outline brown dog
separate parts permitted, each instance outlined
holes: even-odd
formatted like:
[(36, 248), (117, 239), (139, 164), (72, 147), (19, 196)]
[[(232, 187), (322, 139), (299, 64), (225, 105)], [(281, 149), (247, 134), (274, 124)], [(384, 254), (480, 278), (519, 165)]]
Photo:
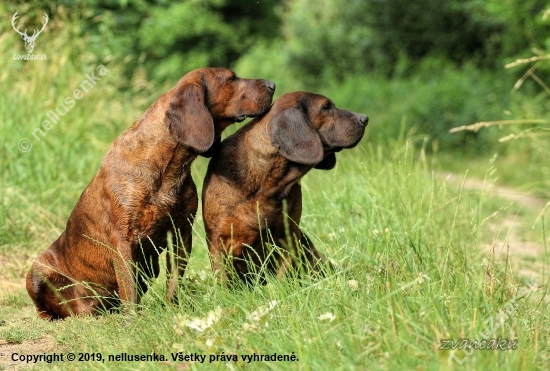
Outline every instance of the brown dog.
[[(203, 215), (213, 270), (219, 272), (221, 281), (231, 280), (229, 259), (238, 277), (249, 283), (254, 279), (250, 267), (257, 271), (262, 266), (263, 272), (282, 274), (291, 266), (298, 267), (302, 261), (306, 262), (305, 266), (317, 270), (324, 259), (308, 238), (299, 228), (302, 209), (300, 178), (313, 168), (331, 170), (336, 164), (335, 152), (355, 146), (361, 139), (368, 121), (367, 116), (349, 111), (337, 109), (332, 101), (323, 96), (304, 92), (295, 92), (281, 96), (267, 113), (253, 120), (221, 143), (209, 165), (203, 189)], [(265, 243), (277, 245), (282, 253), (272, 253)], [(263, 273), (259, 280), (264, 281)]]
[(228, 125), (262, 113), (270, 107), (276, 84), (263, 80), (238, 78), (233, 71), (222, 68), (204, 68), (187, 73), (175, 87), (160, 97), (136, 122), (114, 141), (104, 158), (101, 167), (82, 194), (68, 220), (65, 231), (33, 264), (27, 276), (27, 290), (41, 317), (55, 319), (77, 314), (94, 313), (96, 308), (108, 309), (120, 303), (137, 303), (140, 295), (148, 289), (148, 277), (156, 277), (159, 271), (158, 256), (161, 249), (167, 246), (167, 233), (180, 230), (182, 243), (176, 247), (177, 267), (167, 258), (168, 270), (167, 297), (174, 300), (178, 279), (185, 270), (188, 255), (191, 251), (191, 224), (196, 212), (198, 203), (197, 192), (190, 173), (191, 162), (199, 155), (207, 151)]

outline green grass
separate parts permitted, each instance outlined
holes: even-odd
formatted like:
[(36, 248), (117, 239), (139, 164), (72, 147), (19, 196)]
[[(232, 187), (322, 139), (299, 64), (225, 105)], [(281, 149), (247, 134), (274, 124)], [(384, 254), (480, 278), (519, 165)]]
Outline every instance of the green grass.
[[(498, 261), (482, 251), (482, 244), (488, 241), (481, 223), (501, 204), (486, 194), (468, 191), (459, 184), (449, 186), (435, 175), (439, 166), (414, 144), (422, 139), (403, 135), (398, 139), (372, 145), (366, 137), (358, 148), (339, 153), (337, 168), (327, 172), (313, 170), (303, 178), (304, 209), (301, 226), (315, 244), (335, 262), (339, 270), (323, 279), (303, 279), (270, 280), (266, 286), (232, 290), (216, 285), (210, 270), (200, 210), (195, 223), (193, 255), (180, 290), (178, 307), (164, 302), (165, 277), (162, 273), (134, 313), (127, 316), (115, 313), (97, 318), (71, 318), (53, 323), (40, 320), (35, 315), (22, 283), (32, 260), (58, 237), (79, 195), (99, 167), (102, 158), (112, 140), (136, 119), (163, 90), (149, 87), (138, 73), (127, 81), (130, 89), (120, 93), (122, 59), (104, 57), (109, 73), (39, 141), (30, 136), (49, 110), (56, 108), (96, 66), (92, 63), (80, 65), (65, 57), (62, 45), (49, 45), (51, 57), (46, 65), (6, 60), (1, 77), (0, 110), (2, 145), (0, 185), (0, 278), (15, 285), (0, 295), (0, 339), (22, 345), (52, 335), (56, 352), (95, 352), (106, 358), (111, 354), (164, 354), (168, 362), (57, 362), (53, 368), (73, 370), (185, 369), (183, 363), (171, 361), (171, 352), (196, 353), (207, 356), (205, 364), (187, 363), (189, 369), (231, 369), (392, 370), (400, 369), (435, 370), (490, 370), (549, 369), (549, 324), (546, 290), (548, 253), (543, 258), (546, 276), (540, 275), (538, 291), (518, 296), (525, 284), (506, 259)], [(465, 353), (438, 350), (441, 339), (475, 338), (480, 332), (520, 341), (516, 351), (474, 351), (461, 366), (451, 355), (461, 359)], [(295, 354), (297, 362), (209, 362), (210, 355), (247, 355), (254, 354)], [(205, 319), (219, 307), (222, 315), (201, 333), (187, 326), (191, 318)], [(200, 190), (207, 162), (201, 158), (194, 163), (191, 171)], [(533, 235), (541, 245), (548, 241), (548, 221), (538, 222)], [(494, 320), (514, 297), (518, 302), (508, 319)], [(3, 37), (2, 50), (22, 48), (9, 32)], [(33, 148), (24, 154), (16, 146), (22, 137), (33, 139)], [(275, 301), (276, 305), (262, 317), (257, 311)], [(52, 365), (40, 362), (34, 369), (51, 369)], [(27, 354), (42, 354), (29, 348)]]

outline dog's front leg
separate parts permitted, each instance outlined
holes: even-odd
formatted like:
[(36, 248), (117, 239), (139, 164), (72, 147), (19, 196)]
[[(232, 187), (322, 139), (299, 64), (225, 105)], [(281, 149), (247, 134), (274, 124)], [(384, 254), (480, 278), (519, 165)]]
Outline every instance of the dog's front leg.
[(231, 281), (229, 273), (228, 264), (229, 264), (228, 259), (227, 253), (225, 252), (224, 245), (225, 245), (221, 240), (218, 247), (215, 243), (209, 245), (209, 253), (211, 265), (212, 270), (215, 275), (217, 280), (220, 285), (228, 285)]
[[(166, 256), (167, 262), (167, 287), (166, 296), (167, 300), (174, 303), (177, 302), (177, 290), (180, 278), (184, 276), (185, 270), (192, 251), (192, 227), (196, 214), (198, 206), (198, 197), (196, 187), (190, 174), (189, 174), (182, 186), (182, 189), (177, 202), (174, 206), (171, 213), (174, 228), (171, 228), (172, 241), (168, 241), (168, 235), (166, 242), (169, 250)], [(174, 249), (169, 249), (171, 245)]]
[(188, 221), (180, 228), (181, 238), (178, 242), (171, 245), (174, 247), (174, 251), (168, 251), (166, 255), (167, 265), (167, 286), (166, 299), (173, 303), (177, 302), (177, 289), (180, 277), (183, 277), (192, 249), (192, 227), (191, 222)]
[(322, 274), (326, 273), (326, 269), (330, 270), (334, 268), (328, 259), (320, 252), (316, 249), (314, 245), (310, 239), (305, 233), (301, 232), (300, 245), (300, 252), (299, 256), (300, 260), (300, 264), (305, 264), (308, 269), (314, 274)]
[(116, 255), (113, 260), (116, 276), (118, 288), (118, 292), (121, 302), (122, 310), (124, 314), (128, 314), (134, 303), (137, 303), (137, 298), (135, 276), (135, 267), (132, 256), (132, 244), (119, 236), (113, 237), (112, 245), (115, 249)]

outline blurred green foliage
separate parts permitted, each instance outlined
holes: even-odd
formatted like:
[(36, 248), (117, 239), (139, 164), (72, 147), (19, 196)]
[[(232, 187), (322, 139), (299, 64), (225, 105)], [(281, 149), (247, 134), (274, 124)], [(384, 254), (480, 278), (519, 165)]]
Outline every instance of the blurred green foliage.
[(426, 57), (444, 58), (459, 66), (465, 63), (472, 63), (481, 68), (500, 69), (504, 59), (515, 57), (534, 47), (539, 47), (549, 39), (550, 24), (539, 21), (546, 4), (540, 0), (471, 0), (467, 1), (425, 0), (410, 1), (406, 0), (295, 0), (290, 2), (283, 19), (283, 30), (288, 46), (288, 62), (300, 69), (301, 73), (313, 79), (328, 76), (343, 79), (346, 75), (373, 70), (388, 76), (410, 72), (414, 65)]
[[(78, 30), (74, 37), (74, 43), (86, 43), (87, 50), (97, 55), (98, 60), (108, 55), (118, 59), (126, 58), (128, 75), (137, 67), (144, 67), (150, 77), (160, 82), (177, 80), (187, 71), (204, 66), (229, 66), (252, 46), (262, 40), (271, 40), (278, 36), (280, 20), (276, 13), (276, 5), (281, 2), (277, 0), (265, 0), (250, 2), (235, 0), (190, 0), (175, 2), (164, 0), (67, 0), (57, 1), (39, 0), (30, 2), (10, 1), (3, 4), (6, 13), (11, 15), (17, 10), (24, 15), (20, 21), (27, 23), (22, 27), (31, 29), (35, 23), (39, 24), (42, 11), (46, 11), (52, 19), (70, 10), (78, 16)], [(3, 29), (11, 28), (10, 23), (4, 23)]]
[(139, 24), (137, 49), (142, 53), (146, 53), (148, 62), (155, 67), (151, 76), (162, 79), (180, 76), (182, 72), (205, 66), (228, 66), (237, 59), (259, 40), (272, 39), (276, 36), (279, 22), (274, 12), (275, 0), (264, 0), (256, 2), (245, 2), (237, 0), (190, 0), (177, 3), (169, 3), (162, 1), (147, 12), (147, 18)]
[[(281, 54), (287, 66), (297, 70), (304, 81), (311, 83), (322, 77), (342, 79), (352, 74), (374, 71), (390, 76), (409, 72), (416, 63), (427, 57), (443, 58), (459, 66), (469, 62), (480, 68), (499, 69), (503, 60), (513, 58), (533, 48), (540, 48), (550, 42), (550, 23), (540, 20), (546, 4), (544, 0), (415, 0), (262, 0), (246, 2), (235, 0), (187, 0), (176, 2), (165, 0), (65, 0), (58, 1), (38, 0), (28, 2), (8, 0), (4, 5), (8, 14), (17, 10), (29, 15), (28, 23), (38, 22), (41, 9), (52, 16), (66, 9), (77, 9), (80, 14), (79, 32), (92, 51), (102, 56), (113, 54), (131, 59), (128, 69), (143, 64), (151, 77), (158, 81), (178, 79), (184, 71), (203, 66), (230, 66), (256, 46), (282, 42), (282, 47), (273, 51)], [(270, 63), (267, 58), (258, 63)]]

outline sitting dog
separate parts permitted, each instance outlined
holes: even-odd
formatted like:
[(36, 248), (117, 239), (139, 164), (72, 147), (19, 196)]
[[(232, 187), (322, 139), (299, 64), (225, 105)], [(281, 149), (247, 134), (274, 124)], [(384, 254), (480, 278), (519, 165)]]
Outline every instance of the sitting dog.
[[(365, 115), (336, 108), (332, 101), (323, 96), (305, 92), (293, 92), (278, 98), (268, 112), (250, 122), (220, 144), (208, 167), (202, 194), (203, 215), (212, 267), (221, 282), (231, 282), (236, 276), (250, 284), (253, 279), (252, 268), (257, 271), (261, 266), (264, 272), (276, 273), (280, 277), (292, 267), (305, 267), (316, 272), (320, 269), (324, 259), (299, 227), (302, 209), (302, 201), (300, 180), (311, 168), (330, 170), (336, 165), (335, 152), (356, 146), (364, 133), (369, 118)], [(277, 245), (283, 253), (272, 253), (266, 243)], [(261, 274), (260, 281), (265, 283), (265, 275)]]
[(198, 203), (197, 190), (190, 173), (190, 165), (197, 155), (205, 153), (228, 125), (265, 112), (271, 105), (275, 84), (266, 80), (238, 78), (233, 71), (222, 68), (203, 68), (188, 73), (173, 88), (156, 100), (138, 120), (114, 141), (104, 158), (100, 168), (78, 200), (60, 237), (33, 262), (26, 281), (27, 290), (41, 318), (56, 319), (78, 314), (97, 313), (97, 308), (109, 309), (120, 304), (137, 303), (148, 286), (148, 277), (157, 277), (159, 270), (158, 256), (161, 249), (167, 246), (167, 234), (180, 232), (182, 244), (176, 246), (175, 259), (167, 258), (168, 271), (167, 298), (174, 300), (179, 276), (183, 275), (191, 249), (192, 221), (196, 214)]

